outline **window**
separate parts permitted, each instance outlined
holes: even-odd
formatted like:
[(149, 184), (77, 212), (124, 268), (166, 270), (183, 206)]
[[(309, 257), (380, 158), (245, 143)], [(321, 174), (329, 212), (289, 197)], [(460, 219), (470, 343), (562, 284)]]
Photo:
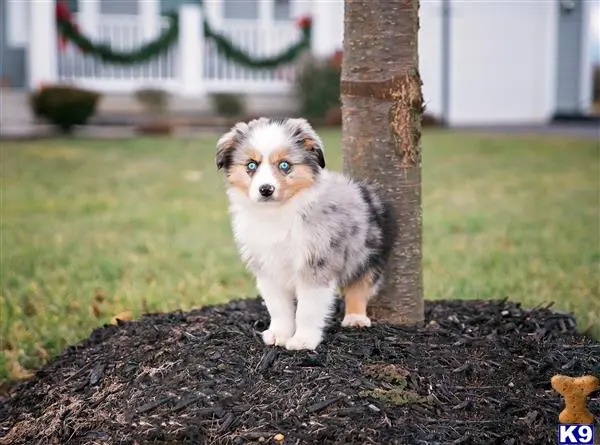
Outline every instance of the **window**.
[(258, 19), (259, 15), (259, 0), (223, 0), (223, 14), (225, 19)]
[(198, 5), (201, 3), (197, 0), (160, 0), (160, 10), (161, 14), (165, 14), (174, 11), (178, 10), (181, 5), (186, 4), (193, 4)]
[(138, 14), (138, 0), (122, 0), (118, 1), (110, 0), (100, 0), (100, 14), (121, 14), (134, 15)]
[(0, 42), (0, 47), (5, 45), (9, 47), (20, 48), (26, 47), (28, 40), (29, 25), (28, 10), (28, 5), (21, 0), (0, 0), (2, 2), (0, 5), (1, 8), (0, 23), (6, 27), (6, 35), (4, 30), (0, 30), (0, 40), (5, 37), (7, 42)]
[(71, 13), (75, 13), (79, 12), (79, 10), (78, 6), (79, 0), (67, 0), (66, 3), (68, 9)]
[(274, 0), (274, 18), (278, 21), (283, 20), (283, 21), (291, 19), (291, 7), (290, 0)]

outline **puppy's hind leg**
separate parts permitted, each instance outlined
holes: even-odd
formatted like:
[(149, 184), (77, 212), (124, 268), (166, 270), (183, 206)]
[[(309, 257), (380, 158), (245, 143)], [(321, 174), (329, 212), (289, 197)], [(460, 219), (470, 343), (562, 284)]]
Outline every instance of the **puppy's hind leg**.
[(351, 284), (342, 288), (342, 292), (345, 302), (345, 315), (341, 326), (348, 327), (371, 327), (371, 321), (367, 315), (367, 306), (370, 299), (374, 292), (373, 282), (371, 273), (367, 272), (360, 278)]
[(284, 346), (289, 338), (294, 334), (295, 326), (295, 311), (294, 290), (285, 286), (266, 278), (257, 277), (257, 287), (267, 307), (271, 319), (269, 328), (262, 333), (264, 343), (268, 345)]

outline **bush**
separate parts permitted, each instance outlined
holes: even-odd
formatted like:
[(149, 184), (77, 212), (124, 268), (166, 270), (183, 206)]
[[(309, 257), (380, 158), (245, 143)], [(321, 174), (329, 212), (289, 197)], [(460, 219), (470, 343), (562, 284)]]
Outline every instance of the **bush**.
[(70, 133), (76, 125), (85, 125), (89, 119), (95, 114), (97, 105), (101, 95), (95, 92), (68, 86), (47, 86), (31, 94), (30, 99), (30, 105), (35, 116), (47, 119), (51, 123), (56, 126), (64, 133)]
[[(337, 51), (328, 60), (318, 60), (309, 57), (299, 71), (296, 83), (296, 91), (300, 105), (300, 111), (303, 116), (323, 123), (330, 126), (340, 126), (342, 123), (340, 83), (341, 79), (342, 51)], [(435, 115), (427, 114), (423, 108), (422, 121), (422, 127), (443, 127), (443, 121)]]
[(170, 134), (174, 131), (174, 126), (171, 121), (163, 120), (157, 120), (153, 121), (147, 122), (137, 125), (136, 130), (139, 134), (148, 135), (161, 135)]
[(423, 128), (430, 127), (443, 127), (444, 125), (443, 121), (435, 115), (423, 112), (421, 120), (421, 123)]
[(226, 93), (218, 93), (211, 95), (212, 105), (217, 114), (221, 116), (234, 117), (240, 117), (245, 111), (245, 104), (243, 98), (236, 94)]
[(317, 60), (313, 58), (309, 58), (304, 65), (300, 67), (296, 82), (296, 94), (299, 102), (300, 112), (304, 117), (311, 119), (322, 120), (339, 113), (335, 111), (341, 108), (340, 92), (341, 70), (341, 53), (337, 51), (331, 59), (323, 60)]
[(151, 113), (162, 114), (169, 108), (169, 96), (167, 92), (159, 89), (143, 89), (135, 92), (135, 96), (137, 100), (145, 109)]

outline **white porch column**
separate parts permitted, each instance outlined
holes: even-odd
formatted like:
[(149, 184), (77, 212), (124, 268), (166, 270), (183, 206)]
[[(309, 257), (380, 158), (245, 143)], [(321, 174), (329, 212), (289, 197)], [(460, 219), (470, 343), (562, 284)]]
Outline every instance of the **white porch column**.
[(153, 40), (160, 32), (160, 4), (159, 0), (138, 0), (139, 19), (140, 18), (142, 36), (144, 40)]
[(342, 0), (313, 0), (312, 7), (312, 18), (313, 24), (311, 44), (313, 55), (320, 58), (325, 57), (329, 57), (337, 50), (342, 50), (343, 38), (344, 4)]
[(204, 0), (203, 4), (206, 15), (208, 20), (212, 27), (218, 30), (221, 30), (221, 27), (224, 20), (224, 16), (223, 9), (224, 5), (222, 0)]
[(96, 38), (99, 33), (100, 11), (100, 0), (79, 0), (79, 11), (77, 17), (77, 22), (80, 26), (83, 32), (92, 38)]
[(274, 0), (259, 0), (259, 20), (261, 24), (261, 27), (268, 27), (272, 26), (275, 20), (274, 15)]
[(273, 42), (273, 35), (271, 31), (274, 27), (275, 20), (274, 15), (274, 0), (259, 0), (258, 10), (260, 27), (262, 31), (262, 49), (266, 55), (271, 55), (274, 47), (278, 42)]
[(29, 3), (29, 32), (28, 41), (27, 64), (29, 86), (32, 90), (39, 88), (41, 84), (47, 83), (51, 84), (56, 82), (58, 78), (58, 74), (57, 53), (58, 49), (55, 2), (52, 0), (38, 0)]
[(200, 95), (203, 91), (203, 79), (204, 41), (201, 6), (193, 4), (182, 4), (179, 10), (179, 24), (180, 28), (179, 47), (179, 70), (181, 86), (181, 93), (184, 95)]

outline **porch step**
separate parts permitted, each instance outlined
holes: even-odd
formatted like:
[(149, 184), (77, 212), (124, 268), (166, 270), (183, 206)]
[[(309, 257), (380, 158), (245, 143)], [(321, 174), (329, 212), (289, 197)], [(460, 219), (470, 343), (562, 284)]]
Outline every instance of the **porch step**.
[[(248, 94), (243, 96), (247, 115), (280, 115), (284, 116), (294, 114), (297, 107), (295, 98), (289, 93), (275, 94)], [(144, 111), (133, 95), (125, 95), (107, 94), (102, 97), (96, 119), (103, 119), (118, 116), (138, 116)], [(176, 116), (205, 116), (214, 114), (211, 100), (209, 96), (191, 97), (171, 96), (169, 100), (169, 111)]]
[[(41, 125), (37, 123), (30, 109), (28, 91), (3, 87), (0, 91), (0, 136), (7, 137), (23, 137), (47, 134), (49, 130), (47, 125)], [(143, 109), (133, 95), (125, 95), (107, 94), (102, 96), (97, 113), (90, 121), (90, 125), (107, 126), (134, 126), (144, 118)], [(255, 116), (282, 117), (295, 116), (296, 102), (292, 94), (259, 94), (245, 95), (246, 110), (245, 117)], [(170, 100), (170, 115), (181, 122), (186, 126), (196, 126), (207, 117), (215, 114), (209, 97), (188, 98), (173, 96)]]
[(0, 90), (0, 135), (14, 135), (14, 136), (30, 134), (35, 131), (34, 118), (29, 106), (27, 92), (19, 89), (13, 89), (9, 87), (2, 87)]

